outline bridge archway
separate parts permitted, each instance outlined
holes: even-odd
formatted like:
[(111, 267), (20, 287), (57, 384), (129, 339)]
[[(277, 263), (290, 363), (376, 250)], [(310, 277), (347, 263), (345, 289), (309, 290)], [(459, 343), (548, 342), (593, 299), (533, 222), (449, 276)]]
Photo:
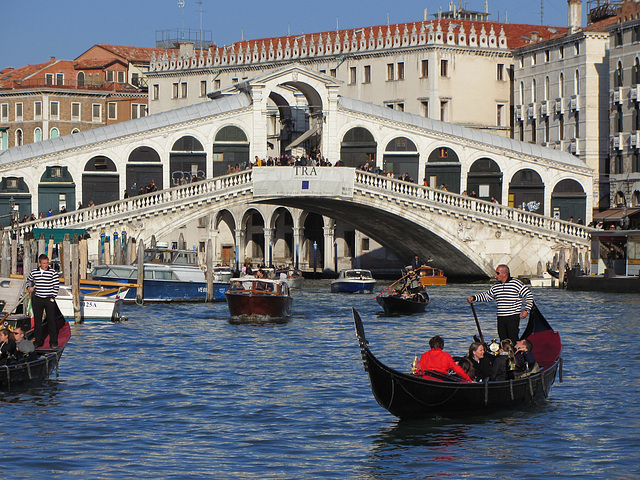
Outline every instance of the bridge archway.
[(586, 219), (586, 194), (580, 184), (576, 181), (572, 179), (564, 179), (557, 183), (553, 190), (551, 197), (551, 212), (554, 217), (563, 220), (568, 220), (572, 217), (577, 220), (577, 218)]
[(127, 190), (130, 196), (134, 196), (143, 193), (147, 193), (144, 190), (145, 186), (150, 184), (153, 179), (158, 189), (163, 189), (163, 169), (160, 156), (153, 148), (146, 146), (142, 146), (134, 149), (129, 156), (126, 168), (126, 178)]
[[(119, 176), (116, 165), (109, 157), (99, 155), (92, 158), (85, 164), (84, 172), (82, 175), (82, 203), (86, 206), (92, 201), (97, 205), (114, 201), (119, 199)], [(69, 205), (66, 210), (73, 210), (76, 205)]]
[(202, 143), (194, 137), (189, 135), (185, 135), (177, 140), (171, 148), (169, 166), (171, 187), (205, 179), (207, 174), (206, 155)]
[(17, 215), (17, 218), (20, 222), (26, 216), (28, 217), (32, 212), (32, 200), (29, 188), (23, 177), (8, 176), (2, 178), (0, 185), (0, 224), (4, 227), (9, 226), (11, 222), (11, 202), (14, 202), (14, 211)]
[(231, 266), (235, 267), (236, 261), (236, 256), (235, 233), (237, 223), (235, 218), (229, 210), (224, 209), (217, 212), (213, 220), (214, 233), (217, 243), (216, 250), (219, 252), (222, 265)]
[(216, 133), (213, 145), (213, 176), (215, 177), (227, 174), (231, 169), (235, 169), (236, 165), (241, 170), (249, 160), (250, 143), (246, 134), (240, 127), (233, 125), (228, 125), (223, 127)]
[(383, 168), (388, 172), (393, 172), (395, 178), (400, 178), (401, 175), (407, 174), (412, 182), (419, 183), (419, 154), (415, 143), (411, 140), (405, 137), (397, 137), (390, 141), (386, 146), (383, 158)]
[(46, 214), (51, 208), (53, 214), (59, 213), (63, 207), (68, 210), (74, 208), (75, 202), (75, 184), (72, 176), (69, 172), (67, 166), (47, 166), (41, 178), (38, 187), (38, 206), (40, 213)]
[(340, 154), (340, 159), (345, 166), (358, 168), (358, 167), (367, 163), (375, 165), (376, 159), (377, 143), (370, 131), (363, 127), (354, 127), (347, 131), (342, 138)]
[(452, 149), (446, 146), (442, 146), (435, 149), (429, 154), (425, 170), (425, 177), (430, 187), (435, 188), (445, 185), (448, 191), (456, 193), (460, 193), (461, 165), (457, 153)]
[(322, 215), (311, 212), (306, 212), (303, 225), (304, 227), (305, 236), (301, 258), (306, 261), (309, 268), (315, 268), (321, 272), (324, 267), (325, 252), (324, 249), (324, 220)]
[(264, 228), (266, 223), (262, 213), (257, 208), (250, 208), (245, 211), (241, 224), (241, 227), (244, 232), (245, 244), (245, 248), (240, 254), (240, 260), (243, 264), (247, 261), (251, 262), (253, 267), (259, 264), (264, 263), (267, 252), (265, 252), (265, 239)]
[(531, 169), (522, 169), (515, 173), (509, 185), (509, 207), (518, 208), (535, 213), (544, 214), (544, 184), (540, 175), (535, 171)]
[(291, 212), (285, 207), (279, 207), (273, 213), (270, 220), (270, 226), (272, 233), (271, 243), (273, 247), (272, 254), (272, 261), (274, 265), (284, 265), (293, 264), (294, 241), (293, 234), (294, 221)]
[(476, 197), (480, 199), (490, 201), (494, 199), (502, 204), (502, 186), (503, 174), (495, 161), (489, 158), (480, 158), (472, 164), (467, 175), (467, 192), (471, 197), (475, 191)]

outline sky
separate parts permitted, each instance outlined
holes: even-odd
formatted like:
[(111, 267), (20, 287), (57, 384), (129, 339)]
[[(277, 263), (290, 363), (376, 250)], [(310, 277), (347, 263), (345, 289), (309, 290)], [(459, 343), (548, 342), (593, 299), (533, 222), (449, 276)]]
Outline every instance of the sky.
[[(221, 46), (238, 41), (332, 30), (353, 28), (418, 21), (422, 20), (425, 8), (431, 20), (441, 5), (444, 12), (449, 9), (449, 1), (379, 0), (262, 1), (252, 0), (230, 1), (196, 0), (46, 0), (0, 0), (0, 69), (47, 62), (51, 58), (73, 60), (97, 43), (155, 48), (156, 31), (185, 28), (210, 32), (214, 43)], [(567, 26), (567, 0), (488, 0), (490, 20), (540, 25), (542, 7), (544, 25)], [(485, 0), (453, 0), (456, 6), (465, 5), (468, 10), (484, 11)], [(583, 25), (586, 11), (586, 0), (583, 6)]]

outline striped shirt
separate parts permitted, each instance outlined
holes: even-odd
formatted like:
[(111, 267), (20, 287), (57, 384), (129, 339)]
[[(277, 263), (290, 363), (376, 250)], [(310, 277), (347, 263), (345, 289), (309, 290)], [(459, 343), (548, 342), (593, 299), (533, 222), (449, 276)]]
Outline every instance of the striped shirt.
[(26, 286), (28, 287), (35, 286), (34, 294), (39, 297), (44, 298), (56, 297), (59, 289), (59, 273), (52, 268), (45, 270), (38, 268), (31, 271), (27, 279)]
[(519, 280), (514, 278), (509, 278), (505, 283), (499, 282), (492, 286), (488, 291), (474, 296), (473, 299), (478, 302), (487, 302), (495, 299), (497, 303), (497, 316), (506, 316), (516, 314), (520, 314), (523, 309), (523, 304), (528, 313), (531, 309), (533, 304), (533, 297), (531, 293), (530, 288)]

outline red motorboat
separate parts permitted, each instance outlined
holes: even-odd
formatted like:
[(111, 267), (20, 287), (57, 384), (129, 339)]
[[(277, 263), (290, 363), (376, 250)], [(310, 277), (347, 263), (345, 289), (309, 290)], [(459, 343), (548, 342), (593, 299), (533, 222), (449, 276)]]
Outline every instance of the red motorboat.
[(285, 281), (266, 279), (247, 276), (230, 280), (230, 289), (225, 294), (231, 316), (235, 316), (286, 318), (291, 315), (292, 298), (290, 294), (288, 285)]

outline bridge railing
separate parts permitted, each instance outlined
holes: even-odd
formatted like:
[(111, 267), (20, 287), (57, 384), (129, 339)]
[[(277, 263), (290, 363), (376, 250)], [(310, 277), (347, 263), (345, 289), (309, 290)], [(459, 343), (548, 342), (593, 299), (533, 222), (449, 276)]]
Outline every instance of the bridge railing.
[(552, 231), (556, 233), (578, 238), (585, 239), (590, 236), (583, 225), (576, 224), (534, 213), (442, 190), (419, 185), (412, 183), (363, 171), (356, 170), (355, 184), (385, 191), (393, 195), (399, 195), (426, 201), (434, 205), (439, 205), (449, 208), (458, 208), (462, 210), (475, 212), (485, 217), (494, 218), (498, 220), (508, 220), (513, 223), (520, 224), (525, 228), (529, 230), (533, 228)]
[(206, 198), (213, 193), (228, 189), (232, 187), (250, 184), (252, 180), (251, 170), (246, 170), (241, 172), (178, 186), (154, 192), (91, 207), (87, 207), (64, 214), (57, 215), (24, 223), (19, 225), (19, 232), (21, 236), (35, 228), (53, 229), (66, 228), (80, 225), (105, 223), (118, 217), (129, 215), (147, 210), (158, 210), (175, 202), (187, 198), (196, 199), (200, 197)]

